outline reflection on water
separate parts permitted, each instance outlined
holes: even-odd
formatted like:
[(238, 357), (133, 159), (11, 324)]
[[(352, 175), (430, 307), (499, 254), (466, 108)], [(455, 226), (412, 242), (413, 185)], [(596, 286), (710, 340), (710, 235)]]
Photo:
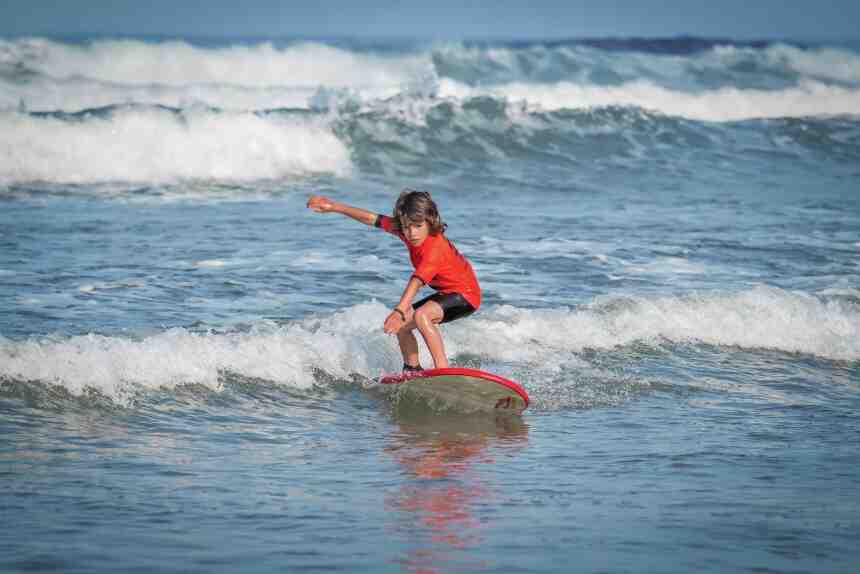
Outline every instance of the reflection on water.
[(482, 523), (476, 507), (489, 508), (500, 498), (487, 471), (494, 465), (499, 454), (522, 449), (528, 442), (528, 425), (519, 417), (439, 414), (426, 409), (400, 409), (395, 410), (394, 418), (398, 428), (386, 450), (401, 466), (406, 478), (397, 492), (386, 498), (386, 508), (394, 511), (389, 528), (403, 539), (408, 550), (406, 555), (394, 558), (409, 572), (429, 573), (453, 569), (486, 569), (493, 565), (473, 550), (480, 548)]

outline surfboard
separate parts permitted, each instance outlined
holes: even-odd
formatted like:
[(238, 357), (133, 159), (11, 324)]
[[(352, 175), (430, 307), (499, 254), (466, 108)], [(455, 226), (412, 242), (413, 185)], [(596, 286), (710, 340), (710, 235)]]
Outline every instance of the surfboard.
[(475, 369), (463, 368), (441, 368), (383, 376), (380, 380), (381, 385), (398, 385), (398, 394), (421, 399), (434, 406), (438, 406), (446, 410), (474, 411), (519, 414), (529, 406), (529, 396), (521, 385), (497, 375)]

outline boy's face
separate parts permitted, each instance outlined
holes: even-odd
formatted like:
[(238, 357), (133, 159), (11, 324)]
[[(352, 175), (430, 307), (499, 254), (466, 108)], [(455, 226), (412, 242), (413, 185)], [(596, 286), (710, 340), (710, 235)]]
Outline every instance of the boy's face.
[(429, 234), (430, 228), (428, 222), (424, 221), (418, 222), (409, 220), (406, 227), (403, 230), (404, 234), (407, 240), (414, 246), (420, 246), (425, 241)]

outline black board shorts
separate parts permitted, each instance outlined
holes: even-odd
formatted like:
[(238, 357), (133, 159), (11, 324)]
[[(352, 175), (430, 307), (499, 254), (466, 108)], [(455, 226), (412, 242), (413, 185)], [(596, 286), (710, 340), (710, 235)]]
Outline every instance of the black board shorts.
[(444, 294), (437, 292), (414, 303), (412, 307), (414, 311), (429, 301), (434, 301), (442, 307), (443, 311), (443, 318), (440, 323), (447, 323), (470, 315), (475, 312), (475, 308), (459, 293), (452, 293)]

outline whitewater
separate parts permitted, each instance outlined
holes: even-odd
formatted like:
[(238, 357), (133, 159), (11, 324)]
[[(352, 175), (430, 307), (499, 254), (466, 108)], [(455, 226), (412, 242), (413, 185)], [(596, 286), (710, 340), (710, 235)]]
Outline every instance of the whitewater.
[[(0, 570), (12, 572), (53, 568), (74, 572), (287, 570), (552, 572), (575, 561), (581, 571), (732, 571), (853, 572), (859, 562), (860, 438), (860, 53), (853, 43), (747, 42), (691, 38), (439, 43), (400, 41), (106, 38), (69, 39), (0, 37), (0, 477), (0, 505), (12, 523), (0, 533)], [(304, 205), (316, 193), (385, 214), (404, 187), (431, 191), (448, 226), (447, 235), (472, 262), (484, 292), (478, 313), (443, 327), (448, 357), (457, 366), (488, 370), (522, 383), (533, 401), (522, 417), (487, 417), (404, 408), (377, 380), (403, 364), (396, 343), (381, 327), (412, 271), (401, 242), (342, 217), (312, 213)]]

